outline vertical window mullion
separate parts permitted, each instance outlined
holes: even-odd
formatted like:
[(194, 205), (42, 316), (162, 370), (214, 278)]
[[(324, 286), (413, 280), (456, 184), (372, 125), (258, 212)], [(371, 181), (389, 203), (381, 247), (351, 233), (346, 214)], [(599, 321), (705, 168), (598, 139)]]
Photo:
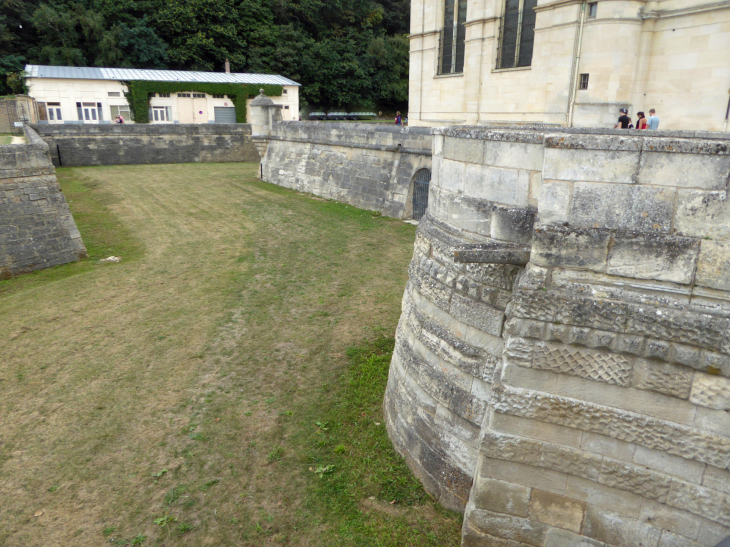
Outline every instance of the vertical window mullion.
[(519, 66), (519, 55), (521, 42), (522, 28), (524, 5), (524, 0), (520, 0), (519, 3), (518, 19), (517, 26), (517, 33), (515, 49), (515, 55), (513, 67)]
[(452, 47), (451, 60), (452, 58), (451, 67), (451, 73), (455, 73), (456, 67), (457, 38), (458, 16), (459, 0), (454, 0), (454, 12), (452, 32)]

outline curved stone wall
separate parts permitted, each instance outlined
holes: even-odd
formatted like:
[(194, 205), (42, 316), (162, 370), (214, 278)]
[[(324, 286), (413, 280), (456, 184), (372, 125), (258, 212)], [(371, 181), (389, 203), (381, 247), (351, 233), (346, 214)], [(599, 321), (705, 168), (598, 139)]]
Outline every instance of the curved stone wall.
[(390, 437), (428, 491), (447, 507), (464, 512), (463, 546), (713, 546), (730, 533), (730, 204), (726, 195), (730, 171), (730, 142), (674, 136), (610, 135), (460, 128), (434, 129), (433, 174), (428, 213), (418, 230), (384, 405)]

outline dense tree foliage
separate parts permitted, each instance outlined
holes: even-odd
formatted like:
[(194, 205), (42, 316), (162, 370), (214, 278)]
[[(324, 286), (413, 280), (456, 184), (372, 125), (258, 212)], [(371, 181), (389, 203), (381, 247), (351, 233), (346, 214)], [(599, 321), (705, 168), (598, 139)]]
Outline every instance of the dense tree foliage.
[(0, 95), (19, 91), (20, 79), (7, 76), (21, 71), (25, 63), (84, 66), (112, 66), (190, 70), (222, 71), (226, 59), (230, 60), (232, 71), (274, 73), (281, 74), (302, 83), (302, 103), (325, 108), (402, 108), (407, 100), (409, 0), (0, 0)]

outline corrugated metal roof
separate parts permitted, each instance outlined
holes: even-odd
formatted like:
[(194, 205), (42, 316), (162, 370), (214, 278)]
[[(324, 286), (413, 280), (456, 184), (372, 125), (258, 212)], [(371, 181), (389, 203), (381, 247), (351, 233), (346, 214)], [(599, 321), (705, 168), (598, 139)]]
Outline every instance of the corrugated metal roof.
[(64, 66), (26, 65), (25, 70), (29, 78), (50, 78), (73, 79), (106, 80), (135, 80), (181, 82), (220, 83), (291, 85), (299, 87), (299, 83), (279, 75), (242, 73), (225, 73), (145, 69), (121, 68), (71, 67)]

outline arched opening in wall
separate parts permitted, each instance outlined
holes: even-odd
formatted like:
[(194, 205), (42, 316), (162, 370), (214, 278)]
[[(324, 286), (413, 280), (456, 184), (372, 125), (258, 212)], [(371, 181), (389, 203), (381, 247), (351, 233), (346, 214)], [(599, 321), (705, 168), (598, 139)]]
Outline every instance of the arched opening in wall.
[(431, 173), (430, 169), (424, 168), (417, 171), (414, 176), (412, 186), (412, 220), (420, 220), (425, 213), (428, 203), (429, 186), (431, 179)]

